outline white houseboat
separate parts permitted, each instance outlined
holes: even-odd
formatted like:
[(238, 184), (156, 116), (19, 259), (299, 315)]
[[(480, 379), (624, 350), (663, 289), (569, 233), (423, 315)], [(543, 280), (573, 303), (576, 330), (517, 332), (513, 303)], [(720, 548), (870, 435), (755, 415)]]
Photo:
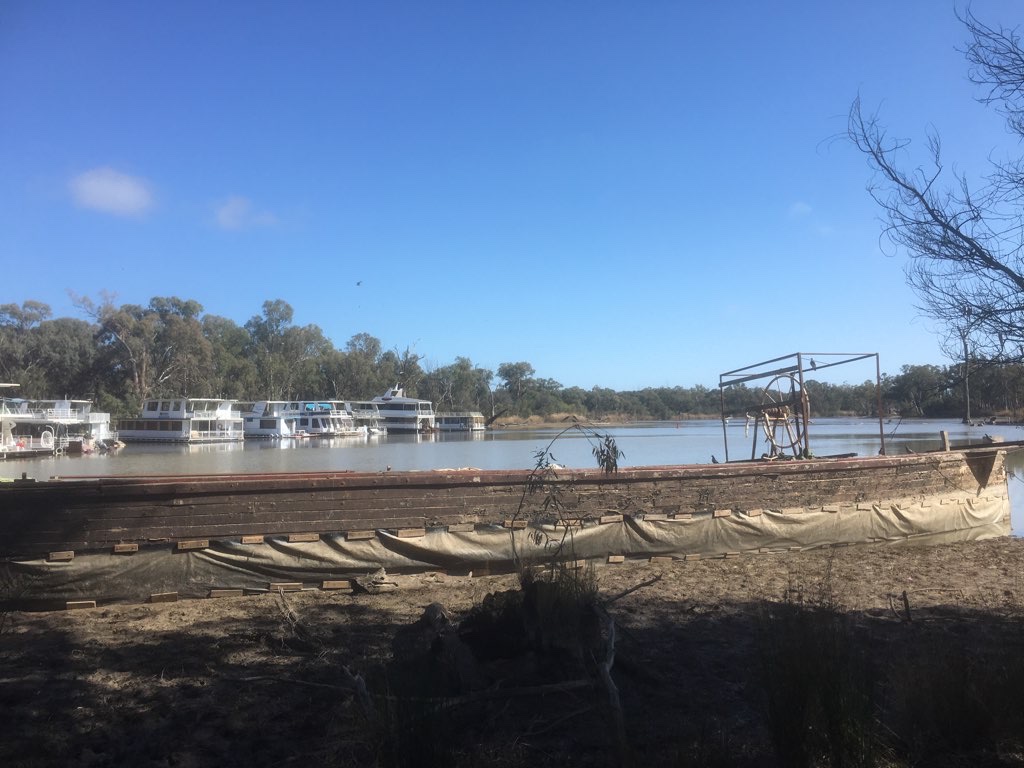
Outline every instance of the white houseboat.
[(473, 411), (438, 413), (436, 417), (436, 425), (438, 430), (442, 432), (480, 432), (485, 431), (486, 427), (485, 417), (481, 412)]
[(200, 398), (169, 398), (146, 401), (138, 418), (120, 420), (118, 430), (119, 439), (125, 442), (166, 442), (199, 443), (234, 442), (244, 440), (243, 420), (235, 406), (235, 401), (222, 399)]
[(298, 403), (297, 420), (297, 427), (299, 431), (313, 437), (353, 437), (366, 436), (367, 430), (358, 426), (350, 413), (344, 407), (338, 408), (333, 401), (303, 401)]
[(332, 401), (333, 406), (338, 410), (346, 411), (353, 419), (357, 427), (364, 428), (368, 436), (382, 436), (387, 434), (387, 429), (380, 414), (377, 403), (370, 401)]
[[(13, 458), (18, 455), (36, 455), (69, 452), (89, 452), (99, 445), (108, 445), (115, 441), (110, 426), (110, 414), (92, 410), (93, 403), (87, 400), (61, 399), (35, 400), (4, 397), (0, 399), (0, 452), (4, 457)], [(13, 389), (16, 384), (2, 384), (3, 390)]]
[(431, 432), (435, 430), (435, 415), (430, 401), (405, 396), (405, 389), (397, 386), (374, 398), (372, 402), (377, 406), (380, 415), (390, 433)]
[(294, 408), (290, 409), (289, 405), (297, 405), (282, 401), (255, 401), (235, 404), (235, 409), (243, 421), (244, 437), (249, 438), (291, 438), (296, 436), (296, 430), (297, 413)]

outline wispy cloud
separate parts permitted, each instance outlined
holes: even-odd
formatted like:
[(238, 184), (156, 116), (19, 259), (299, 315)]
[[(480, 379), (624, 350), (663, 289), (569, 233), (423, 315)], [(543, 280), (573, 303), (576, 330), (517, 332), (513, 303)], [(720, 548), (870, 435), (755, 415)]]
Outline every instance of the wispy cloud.
[(789, 213), (790, 218), (802, 218), (810, 215), (813, 209), (810, 205), (802, 201), (797, 201), (790, 205), (788, 213)]
[(217, 224), (222, 230), (241, 230), (259, 227), (273, 226), (279, 221), (272, 212), (256, 210), (248, 198), (240, 196), (233, 196), (215, 206), (215, 216)]
[(150, 186), (146, 180), (123, 173), (109, 167), (97, 167), (73, 177), (67, 184), (75, 204), (80, 207), (120, 216), (140, 216), (153, 207), (154, 201)]

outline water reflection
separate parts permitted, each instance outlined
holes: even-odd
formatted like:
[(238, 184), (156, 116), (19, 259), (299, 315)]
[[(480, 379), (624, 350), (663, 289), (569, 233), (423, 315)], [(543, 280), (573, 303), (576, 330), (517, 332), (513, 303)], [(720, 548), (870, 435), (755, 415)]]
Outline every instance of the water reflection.
[[(30, 477), (93, 475), (245, 473), (274, 472), (421, 470), (466, 467), (485, 469), (532, 468), (538, 451), (549, 451), (554, 460), (569, 467), (595, 467), (593, 436), (577, 429), (551, 428), (470, 433), (400, 434), (369, 438), (315, 438), (299, 440), (251, 440), (247, 442), (189, 446), (132, 443), (117, 454), (41, 458), (0, 463), (0, 477), (19, 477), (23, 471)], [(599, 433), (613, 436), (623, 454), (619, 467), (703, 463), (725, 458), (723, 428), (719, 420), (696, 420), (653, 424), (598, 427)], [(982, 443), (986, 436), (1007, 441), (1024, 440), (1024, 428), (1004, 425), (969, 427), (954, 421), (893, 421), (883, 425), (887, 454), (940, 449), (940, 431), (946, 431), (952, 443)], [(818, 456), (844, 454), (877, 455), (881, 444), (877, 419), (818, 419), (809, 426), (809, 447)], [(1024, 535), (1024, 452), (1008, 455), (1014, 533)], [(740, 419), (727, 426), (730, 459), (749, 459), (751, 452), (764, 452)]]

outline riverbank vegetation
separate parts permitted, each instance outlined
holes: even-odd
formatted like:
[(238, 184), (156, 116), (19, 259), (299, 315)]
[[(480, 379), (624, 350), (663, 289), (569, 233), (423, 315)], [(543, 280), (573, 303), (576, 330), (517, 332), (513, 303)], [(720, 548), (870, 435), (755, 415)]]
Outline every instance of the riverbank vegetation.
[[(720, 414), (721, 402), (717, 386), (676, 386), (617, 391), (599, 386), (586, 389), (541, 377), (528, 361), (505, 362), (492, 372), (461, 356), (448, 365), (430, 367), (408, 347), (402, 351), (384, 349), (381, 341), (368, 333), (356, 333), (340, 349), (315, 325), (294, 325), (292, 307), (282, 300), (265, 300), (261, 312), (242, 325), (208, 312), (196, 301), (171, 297), (153, 297), (146, 306), (82, 299), (77, 302), (85, 319), (53, 316), (49, 306), (37, 301), (0, 305), (0, 380), (19, 384), (18, 397), (41, 399), (65, 396), (93, 400), (98, 408), (118, 416), (135, 415), (144, 399), (165, 396), (222, 397), (241, 400), (370, 399), (398, 383), (410, 394), (433, 401), (438, 410), (477, 410), (500, 423), (521, 424), (575, 417), (598, 421), (676, 420)], [(962, 417), (964, 409), (964, 365), (904, 365), (898, 373), (882, 376), (883, 411), (908, 417)], [(999, 415), (1017, 421), (1024, 398), (1024, 363), (996, 364), (973, 359), (969, 371), (971, 414), (976, 418)], [(877, 409), (876, 383), (838, 384), (811, 380), (807, 384), (816, 416), (873, 415)], [(760, 392), (740, 386), (726, 389), (726, 412), (741, 415), (760, 400)]]

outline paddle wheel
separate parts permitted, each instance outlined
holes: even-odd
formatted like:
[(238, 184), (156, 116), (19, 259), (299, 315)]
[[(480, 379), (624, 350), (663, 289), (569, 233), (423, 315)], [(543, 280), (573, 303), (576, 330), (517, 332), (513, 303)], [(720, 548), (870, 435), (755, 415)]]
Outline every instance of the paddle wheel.
[(754, 441), (751, 458), (757, 457), (758, 444), (762, 437), (768, 449), (762, 455), (770, 459), (788, 454), (796, 458), (804, 457), (806, 449), (806, 425), (809, 413), (809, 398), (797, 378), (790, 374), (781, 374), (776, 376), (763, 388), (755, 419)]

